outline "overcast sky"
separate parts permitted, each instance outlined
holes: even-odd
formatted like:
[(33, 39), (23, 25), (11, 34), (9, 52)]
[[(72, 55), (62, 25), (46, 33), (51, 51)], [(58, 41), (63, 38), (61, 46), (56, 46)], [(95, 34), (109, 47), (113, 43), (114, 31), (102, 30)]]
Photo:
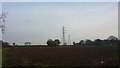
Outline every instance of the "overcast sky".
[(62, 42), (62, 30), (63, 24), (65, 27), (66, 33), (66, 43), (68, 39), (68, 35), (70, 34), (71, 40), (71, 44), (73, 41), (78, 42), (81, 40), (89, 39), (93, 40), (98, 38), (101, 39), (106, 39), (108, 36), (113, 35), (117, 37), (118, 37), (118, 3), (116, 2), (4, 2), (3, 5), (3, 11), (8, 12), (8, 13), (5, 24), (6, 26), (6, 31), (4, 35), (3, 36), (3, 40), (11, 43), (16, 42), (14, 43), (20, 44), (24, 44), (24, 42), (29, 41), (34, 44), (46, 44), (46, 41), (49, 39), (55, 39), (57, 38), (61, 40)]

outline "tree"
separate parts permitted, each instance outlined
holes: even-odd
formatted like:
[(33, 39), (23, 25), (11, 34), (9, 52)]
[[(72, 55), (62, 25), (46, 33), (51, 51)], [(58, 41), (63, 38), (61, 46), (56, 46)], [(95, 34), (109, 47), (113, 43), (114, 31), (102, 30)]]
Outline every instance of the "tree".
[(31, 42), (25, 42), (25, 46), (30, 45), (31, 45)]
[(118, 38), (114, 36), (110, 36), (106, 39), (109, 41), (109, 45), (118, 45)]
[(60, 40), (59, 39), (55, 39), (54, 42), (56, 45), (56, 46), (60, 44)]
[(4, 27), (3, 22), (5, 22), (5, 19), (7, 15), (7, 13), (2, 12), (2, 14), (0, 14), (0, 28), (4, 34), (5, 29), (5, 25)]
[(17, 45), (15, 44), (17, 43), (13, 43), (13, 46)]
[(55, 39), (54, 41), (51, 39), (47, 40), (48, 47), (49, 46), (58, 46), (60, 44), (60, 40), (59, 39)]
[(114, 36), (110, 36), (106, 39), (109, 40), (117, 40), (119, 39)]
[(106, 39), (104, 40), (103, 41), (103, 45), (110, 45), (110, 41)]
[(93, 41), (92, 41), (88, 39), (85, 41), (85, 45), (93, 45), (94, 44)]
[(52, 46), (53, 44), (53, 43), (52, 39), (48, 39), (47, 42), (48, 46)]
[(79, 45), (84, 45), (84, 40), (81, 40), (79, 43)]
[(102, 45), (102, 40), (98, 39), (97, 39), (95, 41), (94, 39), (94, 44), (97, 45)]
[(76, 45), (75, 41), (74, 43), (73, 41), (73, 45)]

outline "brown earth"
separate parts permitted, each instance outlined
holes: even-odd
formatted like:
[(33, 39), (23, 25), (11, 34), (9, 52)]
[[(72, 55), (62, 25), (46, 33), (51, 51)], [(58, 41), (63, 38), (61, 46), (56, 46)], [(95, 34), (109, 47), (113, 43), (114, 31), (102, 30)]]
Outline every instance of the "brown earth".
[(118, 64), (118, 47), (116, 46), (87, 46), (71, 47), (67, 47), (63, 46), (65, 47), (15, 47), (5, 48), (3, 51), (3, 66), (117, 66)]

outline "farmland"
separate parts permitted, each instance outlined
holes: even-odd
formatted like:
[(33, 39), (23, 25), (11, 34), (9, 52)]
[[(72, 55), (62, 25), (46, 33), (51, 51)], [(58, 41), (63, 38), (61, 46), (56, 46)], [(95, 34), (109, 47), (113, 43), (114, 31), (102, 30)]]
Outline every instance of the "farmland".
[(3, 66), (47, 66), (45, 67), (50, 66), (117, 66), (118, 64), (118, 46), (66, 46), (50, 47), (21, 47), (15, 46), (17, 47), (12, 47), (4, 48), (3, 51)]

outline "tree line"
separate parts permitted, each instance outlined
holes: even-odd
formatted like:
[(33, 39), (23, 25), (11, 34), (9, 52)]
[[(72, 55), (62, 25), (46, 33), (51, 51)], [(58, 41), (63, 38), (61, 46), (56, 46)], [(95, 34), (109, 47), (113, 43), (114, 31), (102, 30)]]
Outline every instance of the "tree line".
[[(77, 42), (73, 42), (73, 46), (77, 46), (86, 45), (94, 45), (98, 46), (105, 45), (119, 45), (120, 44), (120, 40), (114, 36), (109, 36), (108, 38), (103, 40), (99, 39), (96, 39), (93, 41), (89, 39), (84, 40), (80, 40), (80, 42), (76, 43)], [(46, 43), (48, 47), (49, 46), (59, 46), (61, 42), (60, 41), (59, 39), (51, 40), (53, 39), (48, 39)], [(7, 42), (3, 42), (2, 40), (2, 47), (7, 47), (11, 45)], [(25, 42), (25, 46), (30, 46), (31, 44), (31, 42)], [(15, 43), (12, 44), (13, 46), (17, 46), (17, 44)]]
[(80, 45), (118, 45), (118, 44), (120, 41), (120, 40), (117, 40), (119, 39), (114, 36), (109, 36), (108, 38), (103, 40), (99, 39), (95, 39), (94, 41), (90, 40), (91, 39), (81, 40), (81, 41), (77, 43), (73, 42), (73, 45), (79, 46)]

